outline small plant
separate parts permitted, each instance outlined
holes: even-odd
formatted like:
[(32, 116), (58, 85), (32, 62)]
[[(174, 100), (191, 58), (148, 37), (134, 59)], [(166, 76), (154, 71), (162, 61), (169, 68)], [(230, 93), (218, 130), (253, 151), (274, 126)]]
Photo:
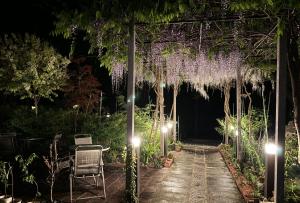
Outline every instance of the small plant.
[(0, 182), (4, 184), (4, 193), (6, 198), (7, 196), (7, 191), (9, 179), (9, 176), (12, 175), (12, 167), (9, 162), (6, 162), (0, 161)]
[(21, 155), (17, 155), (15, 158), (15, 159), (19, 164), (20, 170), (21, 168), (22, 175), (22, 179), (23, 181), (28, 183), (33, 184), (36, 186), (36, 196), (34, 197), (38, 197), (42, 194), (40, 194), (38, 184), (37, 184), (35, 176), (29, 172), (29, 167), (33, 162), (34, 160), (38, 158), (38, 156), (34, 153), (33, 153), (26, 159), (24, 159)]
[(170, 152), (169, 152), (167, 156), (168, 159), (174, 159), (174, 154)]

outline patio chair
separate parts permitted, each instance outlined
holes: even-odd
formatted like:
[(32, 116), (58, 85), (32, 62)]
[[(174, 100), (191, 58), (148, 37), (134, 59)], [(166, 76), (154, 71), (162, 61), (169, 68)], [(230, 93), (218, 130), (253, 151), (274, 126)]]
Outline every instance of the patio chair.
[(76, 134), (75, 133), (74, 138), (75, 145), (90, 144), (92, 144), (92, 138), (91, 134)]
[(0, 133), (0, 155), (1, 159), (9, 159), (15, 155), (16, 153), (17, 148), (16, 143), (16, 133)]
[[(73, 162), (73, 166), (71, 168), (71, 172), (69, 177), (70, 185), (70, 198), (71, 202), (74, 200), (84, 199), (97, 198), (106, 198), (105, 183), (103, 168), (102, 152), (103, 148), (101, 145), (78, 145), (75, 149), (75, 154)], [(86, 186), (92, 186), (92, 188), (96, 188), (97, 193), (90, 191), (94, 195), (88, 196), (83, 194), (73, 200), (73, 186), (75, 186), (75, 182), (79, 179), (83, 181), (80, 182)], [(101, 194), (99, 184), (102, 176), (103, 195)]]

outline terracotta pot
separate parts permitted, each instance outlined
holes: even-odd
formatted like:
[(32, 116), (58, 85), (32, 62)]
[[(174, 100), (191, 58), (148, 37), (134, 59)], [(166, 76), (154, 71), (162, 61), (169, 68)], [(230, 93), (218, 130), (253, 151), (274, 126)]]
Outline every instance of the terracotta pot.
[(172, 163), (173, 163), (173, 159), (171, 159), (167, 158), (164, 163), (164, 167), (169, 167), (167, 168), (171, 167)]

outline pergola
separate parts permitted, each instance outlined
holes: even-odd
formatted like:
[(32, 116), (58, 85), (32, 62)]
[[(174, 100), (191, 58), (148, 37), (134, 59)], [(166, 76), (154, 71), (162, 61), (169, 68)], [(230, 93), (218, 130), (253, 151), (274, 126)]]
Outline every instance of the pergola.
[[(286, 36), (285, 32), (282, 36), (278, 37), (277, 46), (277, 62), (276, 93), (276, 113), (275, 144), (281, 148), (283, 153), (277, 154), (275, 156), (275, 177), (274, 186), (275, 202), (283, 202), (284, 196), (284, 154), (285, 132), (285, 103), (286, 97), (285, 93), (286, 83), (286, 71), (287, 61), (286, 57), (287, 45)], [(127, 106), (128, 104), (127, 113), (127, 146), (130, 150), (131, 140), (134, 134), (134, 108), (136, 68), (135, 60), (136, 56), (136, 27), (140, 23), (135, 23), (133, 18), (129, 24), (129, 31), (128, 54), (128, 58), (127, 99), (128, 97)], [(241, 115), (241, 71), (240, 66), (237, 66), (236, 71), (236, 89), (237, 99), (236, 103), (237, 121), (237, 126), (238, 132), (236, 142), (237, 140), (237, 159), (241, 161), (241, 125), (240, 121)], [(167, 23), (170, 25), (179, 25), (197, 23), (206, 21), (200, 18), (198, 19), (181, 21), (171, 22)], [(236, 16), (231, 16), (231, 18), (207, 19), (205, 20), (209, 22), (220, 21), (234, 21), (239, 18)], [(268, 18), (265, 16), (249, 16), (250, 19), (256, 18), (263, 19)], [(271, 31), (272, 32), (268, 33), (268, 38), (275, 29), (273, 27)], [(256, 42), (262, 42), (262, 37)], [(163, 138), (161, 141), (161, 148), (163, 145)], [(167, 39), (168, 43), (171, 39)], [(209, 41), (210, 39), (205, 39)], [(232, 39), (233, 37), (228, 39)]]

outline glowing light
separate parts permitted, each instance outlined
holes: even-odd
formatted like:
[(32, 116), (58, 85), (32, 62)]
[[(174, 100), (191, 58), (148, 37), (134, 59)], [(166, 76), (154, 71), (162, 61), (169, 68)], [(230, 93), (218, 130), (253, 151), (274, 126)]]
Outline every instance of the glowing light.
[(235, 132), (236, 137), (237, 136), (238, 136), (239, 133), (237, 129)]
[(108, 118), (111, 116), (108, 112), (106, 115), (107, 119)]
[(173, 124), (170, 120), (167, 124), (167, 128), (170, 129), (173, 127)]
[(73, 109), (76, 109), (80, 107), (78, 106), (80, 105), (76, 104), (74, 106), (73, 104)]
[(280, 150), (278, 146), (276, 144), (272, 143), (268, 143), (266, 144), (265, 145), (265, 153), (268, 154), (273, 155), (278, 154), (279, 150)]
[(140, 137), (136, 136), (134, 136), (133, 138), (132, 136), (132, 141), (133, 147), (135, 147), (136, 148), (140, 146), (141, 141)]
[(161, 131), (163, 133), (167, 133), (168, 131), (168, 127), (166, 126), (162, 126)]
[(34, 110), (37, 108), (34, 106), (31, 107), (33, 111)]
[(234, 126), (232, 125), (230, 125), (229, 128), (230, 130), (234, 130)]

